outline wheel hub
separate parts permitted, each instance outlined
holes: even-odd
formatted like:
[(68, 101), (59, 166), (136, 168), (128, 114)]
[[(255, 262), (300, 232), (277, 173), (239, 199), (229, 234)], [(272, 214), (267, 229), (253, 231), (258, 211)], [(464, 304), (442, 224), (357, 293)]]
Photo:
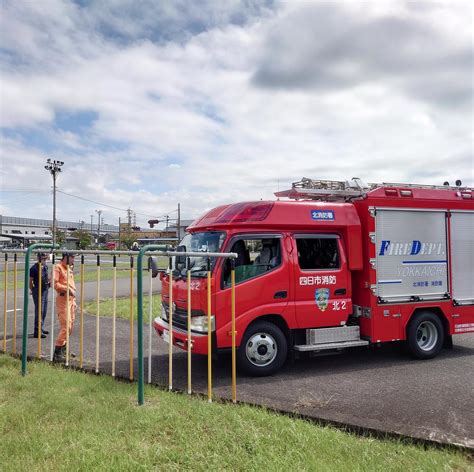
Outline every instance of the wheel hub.
[(276, 343), (273, 337), (267, 333), (254, 333), (248, 340), (246, 346), (246, 355), (248, 360), (255, 366), (262, 367), (269, 365), (275, 360), (277, 353), (277, 348)]
[(419, 348), (425, 351), (430, 351), (436, 344), (438, 340), (438, 333), (435, 325), (430, 321), (423, 321), (418, 327), (416, 334), (416, 338)]

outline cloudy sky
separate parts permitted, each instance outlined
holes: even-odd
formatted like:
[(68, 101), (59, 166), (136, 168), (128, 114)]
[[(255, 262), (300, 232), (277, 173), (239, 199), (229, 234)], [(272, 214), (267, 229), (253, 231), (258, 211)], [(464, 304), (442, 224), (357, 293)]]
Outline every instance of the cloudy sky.
[(0, 215), (50, 218), (51, 212), (51, 176), (43, 169), (47, 157), (65, 161), (59, 181), (58, 218), (89, 221), (95, 209), (103, 209), (105, 222), (115, 224), (129, 206), (137, 213), (137, 222), (143, 224), (151, 216), (176, 215), (177, 202), (181, 203), (182, 217), (191, 219), (210, 207), (233, 201), (272, 198), (273, 192), (287, 188), (302, 177), (344, 179), (357, 176), (368, 182), (395, 181), (436, 184), (461, 178), (466, 185), (474, 186), (473, 139), (473, 8), (470, 1), (286, 2), (274, 1), (114, 0), (0, 0), (0, 118), (1, 188)]

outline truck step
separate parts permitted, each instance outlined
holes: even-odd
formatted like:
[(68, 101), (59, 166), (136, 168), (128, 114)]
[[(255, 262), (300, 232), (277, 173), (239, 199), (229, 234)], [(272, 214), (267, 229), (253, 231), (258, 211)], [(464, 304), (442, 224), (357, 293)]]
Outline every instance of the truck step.
[(295, 345), (293, 350), (300, 351), (318, 351), (334, 349), (342, 349), (351, 347), (364, 346), (369, 344), (369, 341), (363, 340), (353, 340), (349, 341), (335, 342), (315, 344)]
[(360, 330), (359, 326), (345, 326), (341, 327), (320, 328), (312, 329), (306, 329), (306, 344), (321, 344), (350, 341), (356, 341), (360, 340)]

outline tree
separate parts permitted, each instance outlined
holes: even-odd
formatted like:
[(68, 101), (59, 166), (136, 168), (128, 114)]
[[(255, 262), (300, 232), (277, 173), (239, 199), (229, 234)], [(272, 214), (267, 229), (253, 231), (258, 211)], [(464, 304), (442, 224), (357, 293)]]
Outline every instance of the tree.
[(138, 240), (137, 236), (136, 236), (132, 234), (122, 234), (120, 240), (121, 244), (126, 246), (129, 250), (131, 249), (134, 242)]
[(90, 246), (92, 241), (90, 233), (86, 231), (81, 229), (78, 229), (71, 233), (71, 236), (78, 239), (77, 244), (79, 249), (83, 250)]
[[(60, 246), (58, 247), (62, 247), (65, 245), (66, 241), (66, 232), (61, 230), (58, 228), (56, 228), (55, 241), (56, 245)], [(52, 228), (50, 228), (51, 234), (53, 234)]]

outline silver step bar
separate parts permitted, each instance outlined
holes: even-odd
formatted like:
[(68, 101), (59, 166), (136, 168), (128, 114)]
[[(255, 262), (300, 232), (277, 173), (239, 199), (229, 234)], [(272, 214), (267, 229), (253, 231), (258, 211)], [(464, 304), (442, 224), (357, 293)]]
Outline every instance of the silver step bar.
[(350, 347), (365, 346), (369, 344), (369, 341), (363, 340), (359, 340), (355, 341), (346, 341), (326, 343), (315, 344), (297, 345), (294, 346), (294, 350), (303, 352), (310, 351), (319, 351), (335, 349), (338, 350), (348, 348)]
[(293, 346), (296, 351), (320, 351), (333, 349), (338, 350), (351, 347), (364, 346), (369, 344), (369, 341), (363, 340), (360, 339), (360, 330), (359, 326), (345, 326), (341, 327), (306, 329), (306, 344)]
[(341, 327), (333, 327), (327, 328), (307, 329), (306, 332), (306, 344), (311, 345), (349, 341), (356, 341), (360, 340), (360, 330), (359, 326), (345, 326)]

